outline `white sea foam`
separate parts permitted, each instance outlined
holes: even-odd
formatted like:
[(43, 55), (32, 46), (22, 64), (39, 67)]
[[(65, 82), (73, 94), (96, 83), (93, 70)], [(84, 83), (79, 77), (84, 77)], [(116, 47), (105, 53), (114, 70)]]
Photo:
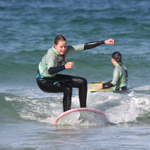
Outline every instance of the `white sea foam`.
[[(92, 108), (98, 109), (105, 113), (107, 115), (107, 119), (111, 122), (116, 124), (123, 123), (132, 122), (136, 122), (138, 117), (143, 117), (150, 112), (150, 94), (138, 93), (137, 93), (133, 90), (129, 92), (131, 93), (124, 93), (102, 92), (98, 92), (92, 93), (88, 92), (87, 97), (87, 107)], [(12, 106), (16, 111), (22, 119), (31, 120), (32, 120), (44, 123), (53, 124), (56, 117), (62, 113), (63, 111), (63, 103), (62, 105), (63, 94), (52, 94), (48, 93), (42, 95), (37, 90), (37, 94), (35, 89), (22, 89), (22, 94), (21, 91), (14, 95), (13, 93), (11, 96), (5, 96), (5, 100), (7, 101), (11, 101)], [(78, 94), (74, 92), (72, 99), (72, 109), (74, 108), (78, 108), (80, 107)], [(77, 120), (76, 123), (78, 124), (87, 125), (92, 125), (92, 121), (91, 123), (88, 119), (86, 121), (82, 122), (81, 120)], [(74, 121), (70, 121), (70, 125), (74, 125)], [(98, 120), (97, 121), (96, 125), (101, 123)], [(14, 93), (15, 90), (10, 90)], [(102, 124), (106, 123), (103, 122)]]

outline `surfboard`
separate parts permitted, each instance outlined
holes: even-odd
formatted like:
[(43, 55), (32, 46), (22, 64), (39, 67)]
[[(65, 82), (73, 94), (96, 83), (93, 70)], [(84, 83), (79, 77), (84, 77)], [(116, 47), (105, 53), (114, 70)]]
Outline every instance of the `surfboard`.
[(73, 109), (66, 111), (61, 114), (55, 119), (54, 124), (56, 124), (60, 118), (61, 118), (66, 115), (71, 113), (74, 112), (86, 111), (95, 113), (105, 116), (107, 115), (101, 111), (97, 109), (89, 108), (76, 108), (74, 109)]
[(112, 91), (112, 87), (105, 89), (97, 89), (97, 84), (103, 83), (108, 81), (102, 81), (100, 82), (92, 82), (88, 84), (88, 91), (93, 92), (101, 92)]

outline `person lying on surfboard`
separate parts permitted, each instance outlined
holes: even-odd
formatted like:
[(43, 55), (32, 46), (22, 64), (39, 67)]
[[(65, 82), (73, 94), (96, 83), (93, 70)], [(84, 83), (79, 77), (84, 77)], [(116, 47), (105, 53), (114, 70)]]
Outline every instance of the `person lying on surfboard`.
[(38, 72), (36, 78), (37, 83), (40, 89), (45, 92), (54, 93), (63, 92), (63, 110), (66, 111), (70, 109), (71, 109), (72, 88), (75, 87), (75, 88), (79, 88), (79, 97), (80, 107), (86, 107), (87, 87), (87, 80), (81, 77), (74, 76), (61, 74), (57, 74), (57, 73), (66, 69), (73, 68), (74, 66), (74, 62), (67, 62), (66, 64), (65, 60), (70, 54), (79, 51), (81, 51), (93, 48), (102, 44), (111, 44), (115, 45), (115, 41), (113, 39), (109, 39), (104, 41), (99, 41), (91, 42), (79, 45), (73, 45), (67, 46), (67, 42), (64, 36), (60, 35), (57, 35), (54, 40), (54, 44), (47, 52), (43, 57), (41, 61), (38, 66)]
[(113, 74), (113, 80), (108, 82), (97, 84), (97, 88), (100, 89), (104, 89), (108, 88), (113, 87), (113, 91), (120, 91), (127, 90), (128, 72), (125, 66), (122, 62), (122, 57), (121, 53), (116, 51), (116, 52), (113, 53), (112, 56), (111, 60), (113, 64), (115, 67)]

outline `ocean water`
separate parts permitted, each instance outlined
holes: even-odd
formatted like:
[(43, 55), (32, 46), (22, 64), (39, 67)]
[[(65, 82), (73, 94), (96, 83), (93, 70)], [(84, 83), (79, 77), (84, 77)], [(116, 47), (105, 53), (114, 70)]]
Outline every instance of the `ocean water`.
[[(72, 150), (76, 149), (99, 150), (114, 150), (118, 149), (125, 150), (142, 150), (146, 150), (150, 149), (150, 77), (150, 8), (150, 1), (146, 0), (114, 0), (116, 1), (108, 0), (71, 0), (67, 1), (55, 0), (0, 0), (0, 69), (1, 67), (0, 76), (0, 149), (20, 150), (24, 149), (29, 150), (47, 150), (51, 149), (56, 150)], [(128, 84), (129, 91), (125, 93), (102, 92), (88, 93), (87, 98), (87, 107), (100, 110), (106, 114), (106, 119), (96, 117), (93, 119), (83, 117), (82, 120), (78, 120), (78, 114), (73, 114), (77, 121), (73, 120), (67, 123), (55, 125), (54, 120), (63, 112), (62, 107), (62, 93), (55, 94), (42, 92), (38, 87), (35, 80), (38, 64), (42, 57), (53, 44), (55, 36), (61, 34), (66, 37), (68, 45), (82, 44), (88, 42), (108, 39), (112, 38), (116, 41), (116, 46), (110, 45), (102, 45), (86, 51), (72, 54), (66, 59), (67, 62), (74, 61), (76, 67), (64, 71), (61, 73), (85, 77), (88, 83), (98, 81), (106, 81), (111, 80), (114, 68), (111, 62), (111, 55), (114, 51), (118, 51), (122, 53), (123, 61), (127, 68), (129, 73)], [(73, 89), (72, 108), (79, 108), (78, 92), (77, 89)]]

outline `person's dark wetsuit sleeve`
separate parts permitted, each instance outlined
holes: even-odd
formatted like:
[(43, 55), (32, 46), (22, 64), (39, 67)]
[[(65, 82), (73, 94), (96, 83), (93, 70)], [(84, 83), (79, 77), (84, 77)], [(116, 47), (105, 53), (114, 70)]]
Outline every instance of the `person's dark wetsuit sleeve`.
[(65, 66), (66, 65), (61, 65), (63, 66), (55, 67), (50, 67), (48, 70), (49, 74), (54, 74), (61, 71), (66, 69)]
[(103, 89), (109, 88), (114, 86), (111, 82), (110, 80), (109, 82), (107, 82), (103, 83)]
[(85, 43), (84, 48), (84, 50), (90, 49), (100, 45), (105, 44), (105, 42), (103, 41), (93, 41), (95, 42), (91, 42)]

